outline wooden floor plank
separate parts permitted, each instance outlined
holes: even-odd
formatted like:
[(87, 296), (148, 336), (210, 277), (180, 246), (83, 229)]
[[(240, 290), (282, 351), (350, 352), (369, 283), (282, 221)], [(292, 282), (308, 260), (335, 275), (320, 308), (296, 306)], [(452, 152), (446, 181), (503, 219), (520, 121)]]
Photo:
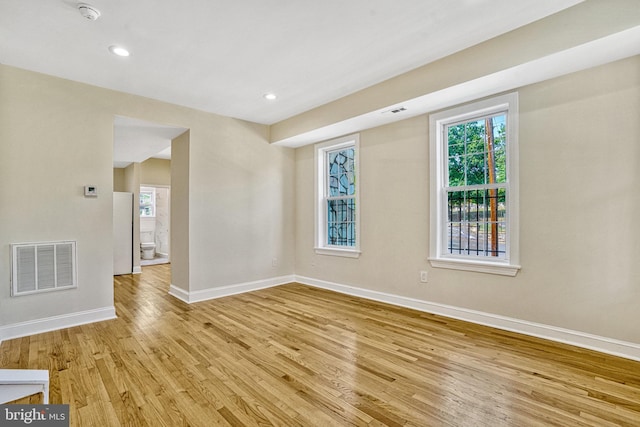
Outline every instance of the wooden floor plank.
[[(51, 380), (50, 403), (69, 403), (71, 426), (366, 426), (640, 426), (640, 363), (574, 347), (310, 287), (296, 283), (189, 305), (168, 295), (170, 265), (144, 266), (142, 275), (117, 276), (114, 280), (117, 319), (6, 341), (0, 347), (0, 368), (49, 369)], [(22, 399), (18, 403), (38, 403), (38, 395)]]

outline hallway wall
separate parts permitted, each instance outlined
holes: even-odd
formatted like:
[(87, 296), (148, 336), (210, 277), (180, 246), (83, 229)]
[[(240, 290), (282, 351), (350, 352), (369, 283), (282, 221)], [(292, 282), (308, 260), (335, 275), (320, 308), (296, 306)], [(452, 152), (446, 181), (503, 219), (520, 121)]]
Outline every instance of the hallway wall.
[[(113, 140), (113, 121), (115, 115), (191, 128), (188, 157), (188, 186), (181, 189), (187, 192), (189, 232), (183, 237), (190, 258), (173, 258), (174, 268), (189, 271), (173, 284), (186, 291), (219, 287), (293, 274), (293, 150), (269, 145), (267, 127), (19, 69), (0, 64), (0, 141), (12, 141), (0, 144), (0, 230), (0, 340), (31, 327), (45, 327), (51, 317), (62, 316), (64, 322), (90, 318), (94, 314), (113, 313), (112, 254), (112, 242)], [(77, 240), (78, 289), (12, 298), (9, 291), (9, 244), (15, 242), (65, 240)], [(83, 185), (95, 185), (98, 189), (98, 198), (84, 198)], [(275, 266), (271, 263), (274, 257), (281, 261)]]

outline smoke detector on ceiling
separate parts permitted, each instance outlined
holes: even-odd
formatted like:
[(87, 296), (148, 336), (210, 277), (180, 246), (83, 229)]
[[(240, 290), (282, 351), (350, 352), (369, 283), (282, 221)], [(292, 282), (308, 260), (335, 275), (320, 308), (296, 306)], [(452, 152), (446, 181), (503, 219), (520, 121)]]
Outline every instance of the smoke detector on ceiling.
[(89, 20), (93, 21), (98, 19), (99, 18), (101, 14), (99, 10), (92, 6), (84, 3), (79, 3), (77, 7), (80, 12), (82, 16)]

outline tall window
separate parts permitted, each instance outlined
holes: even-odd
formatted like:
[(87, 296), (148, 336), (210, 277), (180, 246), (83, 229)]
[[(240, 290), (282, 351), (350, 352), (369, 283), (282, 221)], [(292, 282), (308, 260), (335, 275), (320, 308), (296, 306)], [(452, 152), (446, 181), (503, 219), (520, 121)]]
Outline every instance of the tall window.
[(155, 217), (155, 188), (141, 187), (139, 195), (140, 199), (140, 217)]
[(517, 149), (517, 94), (511, 94), (435, 114), (431, 118), (431, 187), (432, 193), (431, 262), (433, 266), (479, 271), (499, 274), (516, 275), (518, 258)]
[(316, 145), (316, 237), (315, 242), (316, 252), (324, 254), (357, 257), (359, 253), (359, 232), (358, 151), (359, 145), (358, 134)]
[(459, 254), (505, 258), (506, 252), (506, 113), (499, 113), (456, 123), (445, 125), (444, 130), (446, 138), (447, 162), (446, 179), (444, 189), (447, 200), (447, 240), (446, 245), (448, 254)]

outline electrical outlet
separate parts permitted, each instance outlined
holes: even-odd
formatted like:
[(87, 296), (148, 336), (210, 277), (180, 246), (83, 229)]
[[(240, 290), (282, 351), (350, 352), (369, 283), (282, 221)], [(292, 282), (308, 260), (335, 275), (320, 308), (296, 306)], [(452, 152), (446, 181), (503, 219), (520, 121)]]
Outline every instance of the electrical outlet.
[(275, 256), (272, 260), (272, 267), (277, 267), (278, 265), (278, 258), (275, 258)]
[(420, 271), (420, 282), (425, 283), (427, 283), (428, 279), (428, 276), (427, 271)]

